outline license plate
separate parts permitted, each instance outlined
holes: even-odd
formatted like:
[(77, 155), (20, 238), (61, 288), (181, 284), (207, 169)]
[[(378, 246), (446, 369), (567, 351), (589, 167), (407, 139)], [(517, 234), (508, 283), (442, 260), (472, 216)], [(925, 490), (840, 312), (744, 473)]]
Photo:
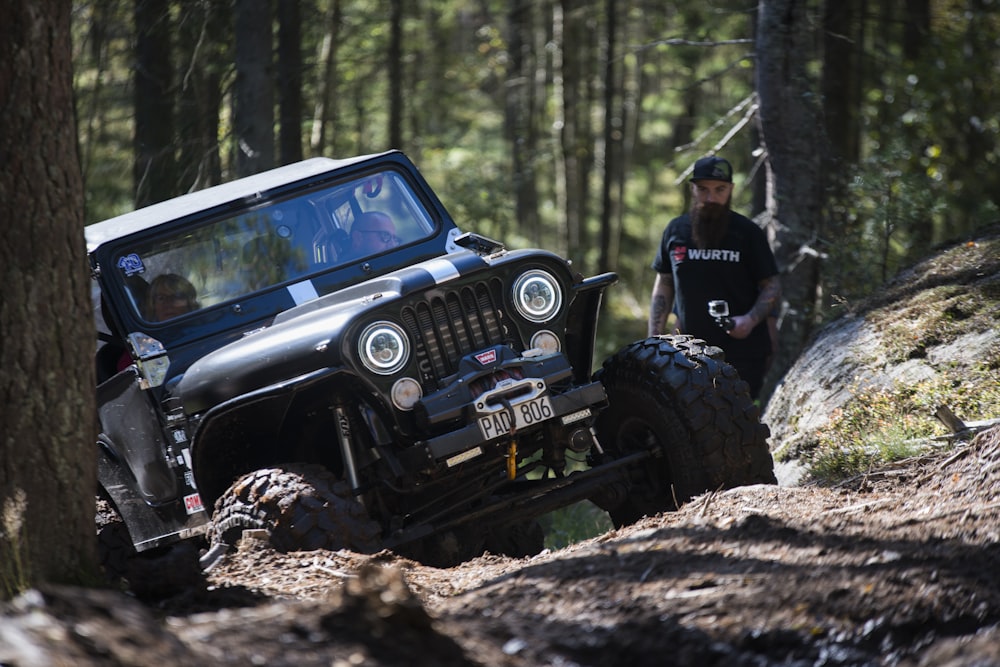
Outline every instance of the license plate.
[[(512, 405), (514, 422), (513, 426), (517, 429), (522, 429), (546, 420), (554, 416), (549, 396), (541, 396)], [(511, 411), (505, 410), (500, 410), (478, 419), (479, 426), (484, 439), (492, 439), (511, 433), (512, 419)]]

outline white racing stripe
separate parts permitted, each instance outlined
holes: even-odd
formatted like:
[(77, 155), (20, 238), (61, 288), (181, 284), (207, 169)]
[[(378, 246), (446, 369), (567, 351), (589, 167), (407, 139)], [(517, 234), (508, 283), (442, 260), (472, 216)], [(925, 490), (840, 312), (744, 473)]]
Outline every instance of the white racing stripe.
[(293, 300), (296, 305), (300, 305), (319, 297), (311, 281), (307, 280), (287, 286), (287, 289)]
[(438, 258), (423, 263), (420, 268), (426, 270), (434, 279), (436, 284), (440, 284), (460, 277), (460, 273), (452, 262), (445, 258)]

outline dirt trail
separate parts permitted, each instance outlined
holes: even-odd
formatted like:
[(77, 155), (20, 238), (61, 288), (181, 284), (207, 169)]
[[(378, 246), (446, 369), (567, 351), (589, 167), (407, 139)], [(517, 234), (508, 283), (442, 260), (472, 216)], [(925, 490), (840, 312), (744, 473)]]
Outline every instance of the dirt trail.
[(452, 569), (433, 569), (384, 553), (367, 557), (345, 552), (275, 553), (262, 542), (247, 540), (209, 573), (206, 583), (174, 598), (146, 605), (119, 593), (54, 589), (7, 604), (0, 627), (0, 664), (147, 665), (181, 661), (189, 665), (525, 665), (1000, 665), (1000, 582), (1000, 426), (951, 453), (910, 461), (834, 488), (757, 486), (701, 496), (683, 508), (560, 550), (521, 560), (486, 556)]

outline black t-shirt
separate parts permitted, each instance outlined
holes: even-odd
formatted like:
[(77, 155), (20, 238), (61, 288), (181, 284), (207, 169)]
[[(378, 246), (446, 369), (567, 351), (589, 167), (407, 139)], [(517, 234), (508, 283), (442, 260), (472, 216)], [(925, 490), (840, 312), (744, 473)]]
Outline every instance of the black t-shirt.
[(708, 301), (725, 299), (729, 304), (730, 316), (743, 315), (751, 309), (759, 293), (758, 282), (778, 273), (776, 262), (763, 231), (752, 220), (731, 211), (727, 234), (717, 247), (702, 250), (695, 247), (691, 237), (690, 215), (685, 214), (671, 221), (664, 231), (659, 249), (652, 266), (658, 273), (672, 273), (675, 292), (675, 305), (681, 331), (698, 337), (725, 350), (727, 359), (738, 359), (767, 356), (771, 348), (766, 323), (761, 321), (746, 339), (733, 339), (718, 325), (708, 311)]

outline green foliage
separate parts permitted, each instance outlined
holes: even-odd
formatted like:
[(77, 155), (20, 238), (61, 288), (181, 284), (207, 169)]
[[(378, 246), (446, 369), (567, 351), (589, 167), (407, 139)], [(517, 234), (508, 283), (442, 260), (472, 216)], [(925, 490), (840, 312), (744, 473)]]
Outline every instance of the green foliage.
[(927, 251), (929, 234), (915, 234), (916, 229), (931, 231), (935, 220), (945, 210), (940, 184), (923, 174), (900, 170), (899, 165), (907, 150), (894, 141), (893, 146), (865, 159), (853, 169), (846, 196), (847, 205), (842, 209), (842, 226), (839, 231), (855, 242), (832, 244), (829, 278), (829, 286), (835, 293), (850, 298), (866, 295), (876, 286), (884, 283), (917, 255)]
[(882, 343), (881, 353), (891, 364), (924, 357), (928, 348), (952, 342), (961, 335), (989, 330), (996, 326), (996, 314), (1000, 308), (1000, 238), (993, 237), (954, 245), (933, 255), (909, 269), (866, 302), (872, 305), (868, 317), (879, 324)]
[(871, 78), (864, 81), (862, 156), (858, 163), (844, 167), (849, 185), (842, 200), (830, 201), (831, 227), (828, 240), (827, 292), (850, 299), (868, 294), (917, 257), (945, 240), (959, 238), (1000, 217), (1000, 198), (988, 175), (1000, 167), (1000, 117), (986, 110), (998, 108), (1000, 95), (984, 83), (1000, 75), (1000, 61), (985, 54), (994, 49), (1000, 26), (1000, 13), (987, 2), (974, 9), (964, 3), (934, 3), (933, 22), (914, 59), (903, 52), (901, 39), (877, 32), (883, 24), (873, 24), (867, 29), (878, 34), (878, 44), (865, 46), (864, 56), (871, 64)]
[[(857, 42), (870, 64), (863, 113), (863, 159), (848, 168), (855, 177), (847, 199), (830, 208), (835, 225), (825, 240), (831, 256), (828, 293), (854, 298), (931, 244), (998, 214), (997, 194), (985, 174), (997, 172), (1000, 118), (985, 111), (997, 108), (997, 93), (983, 83), (996, 78), (1000, 64), (991, 56), (1000, 21), (990, 2), (971, 10), (963, 3), (935, 3), (934, 22), (916, 61), (902, 56), (899, 35), (880, 32), (882, 14), (867, 15), (864, 34), (880, 36), (878, 44)], [(683, 170), (699, 155), (718, 149), (733, 160), (740, 174), (750, 175), (757, 145), (748, 125), (733, 133), (744, 117), (739, 104), (752, 93), (754, 72), (751, 39), (755, 1), (734, 0), (703, 5), (673, 2), (644, 6), (626, 3), (621, 17), (620, 60), (628, 92), (619, 121), (629, 128), (626, 182), (612, 262), (635, 301), (644, 302), (652, 279), (648, 264), (661, 227), (684, 208)], [(403, 23), (404, 149), (433, 177), (460, 226), (503, 238), (512, 247), (534, 244), (513, 218), (506, 97), (511, 59), (508, 8), (503, 2), (406, 4)], [(87, 190), (88, 222), (127, 211), (132, 206), (132, 7), (126, 2), (74, 4), (75, 87)], [(368, 0), (342, 1), (328, 143), (319, 153), (336, 156), (388, 149), (388, 17)], [(557, 75), (549, 59), (552, 41), (522, 35), (538, 64), (533, 93), (538, 152), (533, 157), (544, 246), (558, 250), (565, 243), (554, 167), (559, 154), (551, 93)], [(303, 2), (303, 128), (308, 138), (321, 75), (320, 47), (330, 27), (330, 1)], [(584, 8), (594, 40), (565, 55), (599, 66), (603, 45), (603, 9), (599, 4)], [(585, 238), (598, 238), (602, 207), (598, 158), (591, 180)], [(177, 51), (178, 97), (191, 95), (184, 83), (206, 54)], [(179, 32), (198, 34), (197, 16), (174, 5), (168, 18)], [(225, 101), (219, 137), (224, 175), (234, 150)], [(588, 99), (594, 140), (600, 139), (601, 99), (595, 88)], [(593, 243), (575, 260), (585, 273), (596, 265), (599, 248)], [(541, 35), (547, 35), (550, 2), (531, 9)], [(231, 53), (223, 51), (222, 93), (227, 96), (233, 80)], [(751, 213), (750, 188), (740, 186), (733, 206)], [(840, 266), (866, 269), (857, 279)], [(600, 158), (600, 145), (588, 149)]]
[(944, 3), (935, 14), (935, 24), (917, 59), (913, 63), (904, 59), (882, 75), (881, 98), (868, 113), (883, 120), (894, 116), (901, 121), (890, 134), (882, 125), (875, 149), (890, 143), (886, 139), (890, 137), (911, 148), (896, 168), (912, 174), (923, 174), (937, 184), (936, 193), (947, 208), (938, 221), (950, 232), (968, 230), (987, 220), (995, 219), (1000, 211), (1000, 200), (994, 187), (983, 175), (1000, 165), (1000, 118), (987, 110), (996, 108), (1000, 100), (993, 88), (985, 83), (1000, 75), (1000, 62), (986, 54), (995, 49), (997, 36), (1000, 31), (1000, 14), (992, 1), (973, 8), (964, 3)]
[(459, 148), (449, 150), (432, 149), (422, 152), (423, 161), (418, 167), (439, 196), (460, 229), (474, 232), (503, 241), (509, 247), (522, 247), (530, 245), (526, 240), (519, 241), (517, 237), (516, 222), (513, 218), (513, 206), (509, 174), (498, 163), (484, 160), (481, 154)]
[(885, 318), (886, 324), (883, 330), (884, 352), (890, 363), (899, 363), (911, 359), (925, 357), (927, 349), (933, 346), (952, 342), (960, 335), (971, 331), (988, 329), (995, 324), (995, 314), (1000, 304), (997, 300), (979, 300), (974, 292), (970, 293), (962, 286), (941, 286), (929, 291), (941, 295), (936, 307), (921, 309), (921, 304), (913, 305), (892, 317)]
[(1000, 385), (995, 381), (1000, 367), (1000, 350), (995, 350), (971, 371), (967, 369), (960, 372), (944, 372), (934, 379), (914, 384), (898, 383), (887, 389), (855, 389), (852, 398), (832, 415), (827, 427), (818, 434), (818, 444), (803, 457), (811, 478), (822, 483), (831, 484), (866, 472), (889, 463), (939, 449), (942, 443), (929, 439), (947, 435), (947, 429), (933, 417), (938, 406), (946, 405), (966, 422), (977, 421), (995, 417), (996, 406), (1000, 404)]
[[(926, 452), (933, 446), (927, 439), (946, 434), (944, 427), (933, 416), (939, 406), (945, 405), (967, 422), (995, 418), (1000, 399), (1000, 387), (996, 380), (1000, 364), (1000, 346), (973, 353), (979, 356), (948, 365), (936, 364), (934, 378), (917, 383), (899, 382), (887, 388), (853, 387), (851, 399), (832, 416), (816, 443), (804, 456), (813, 478), (832, 483), (892, 461)], [(1000, 310), (1000, 239), (994, 237), (955, 245), (939, 251), (911, 267), (861, 306), (867, 318), (878, 327), (880, 343), (876, 358), (860, 360), (862, 364), (893, 366), (926, 358), (931, 348), (958, 343), (963, 337), (989, 331), (996, 327), (996, 315)]]
[(560, 549), (565, 547), (605, 533), (614, 528), (607, 513), (588, 501), (582, 501), (550, 513), (542, 517), (541, 521), (545, 535), (545, 547), (554, 550)]

